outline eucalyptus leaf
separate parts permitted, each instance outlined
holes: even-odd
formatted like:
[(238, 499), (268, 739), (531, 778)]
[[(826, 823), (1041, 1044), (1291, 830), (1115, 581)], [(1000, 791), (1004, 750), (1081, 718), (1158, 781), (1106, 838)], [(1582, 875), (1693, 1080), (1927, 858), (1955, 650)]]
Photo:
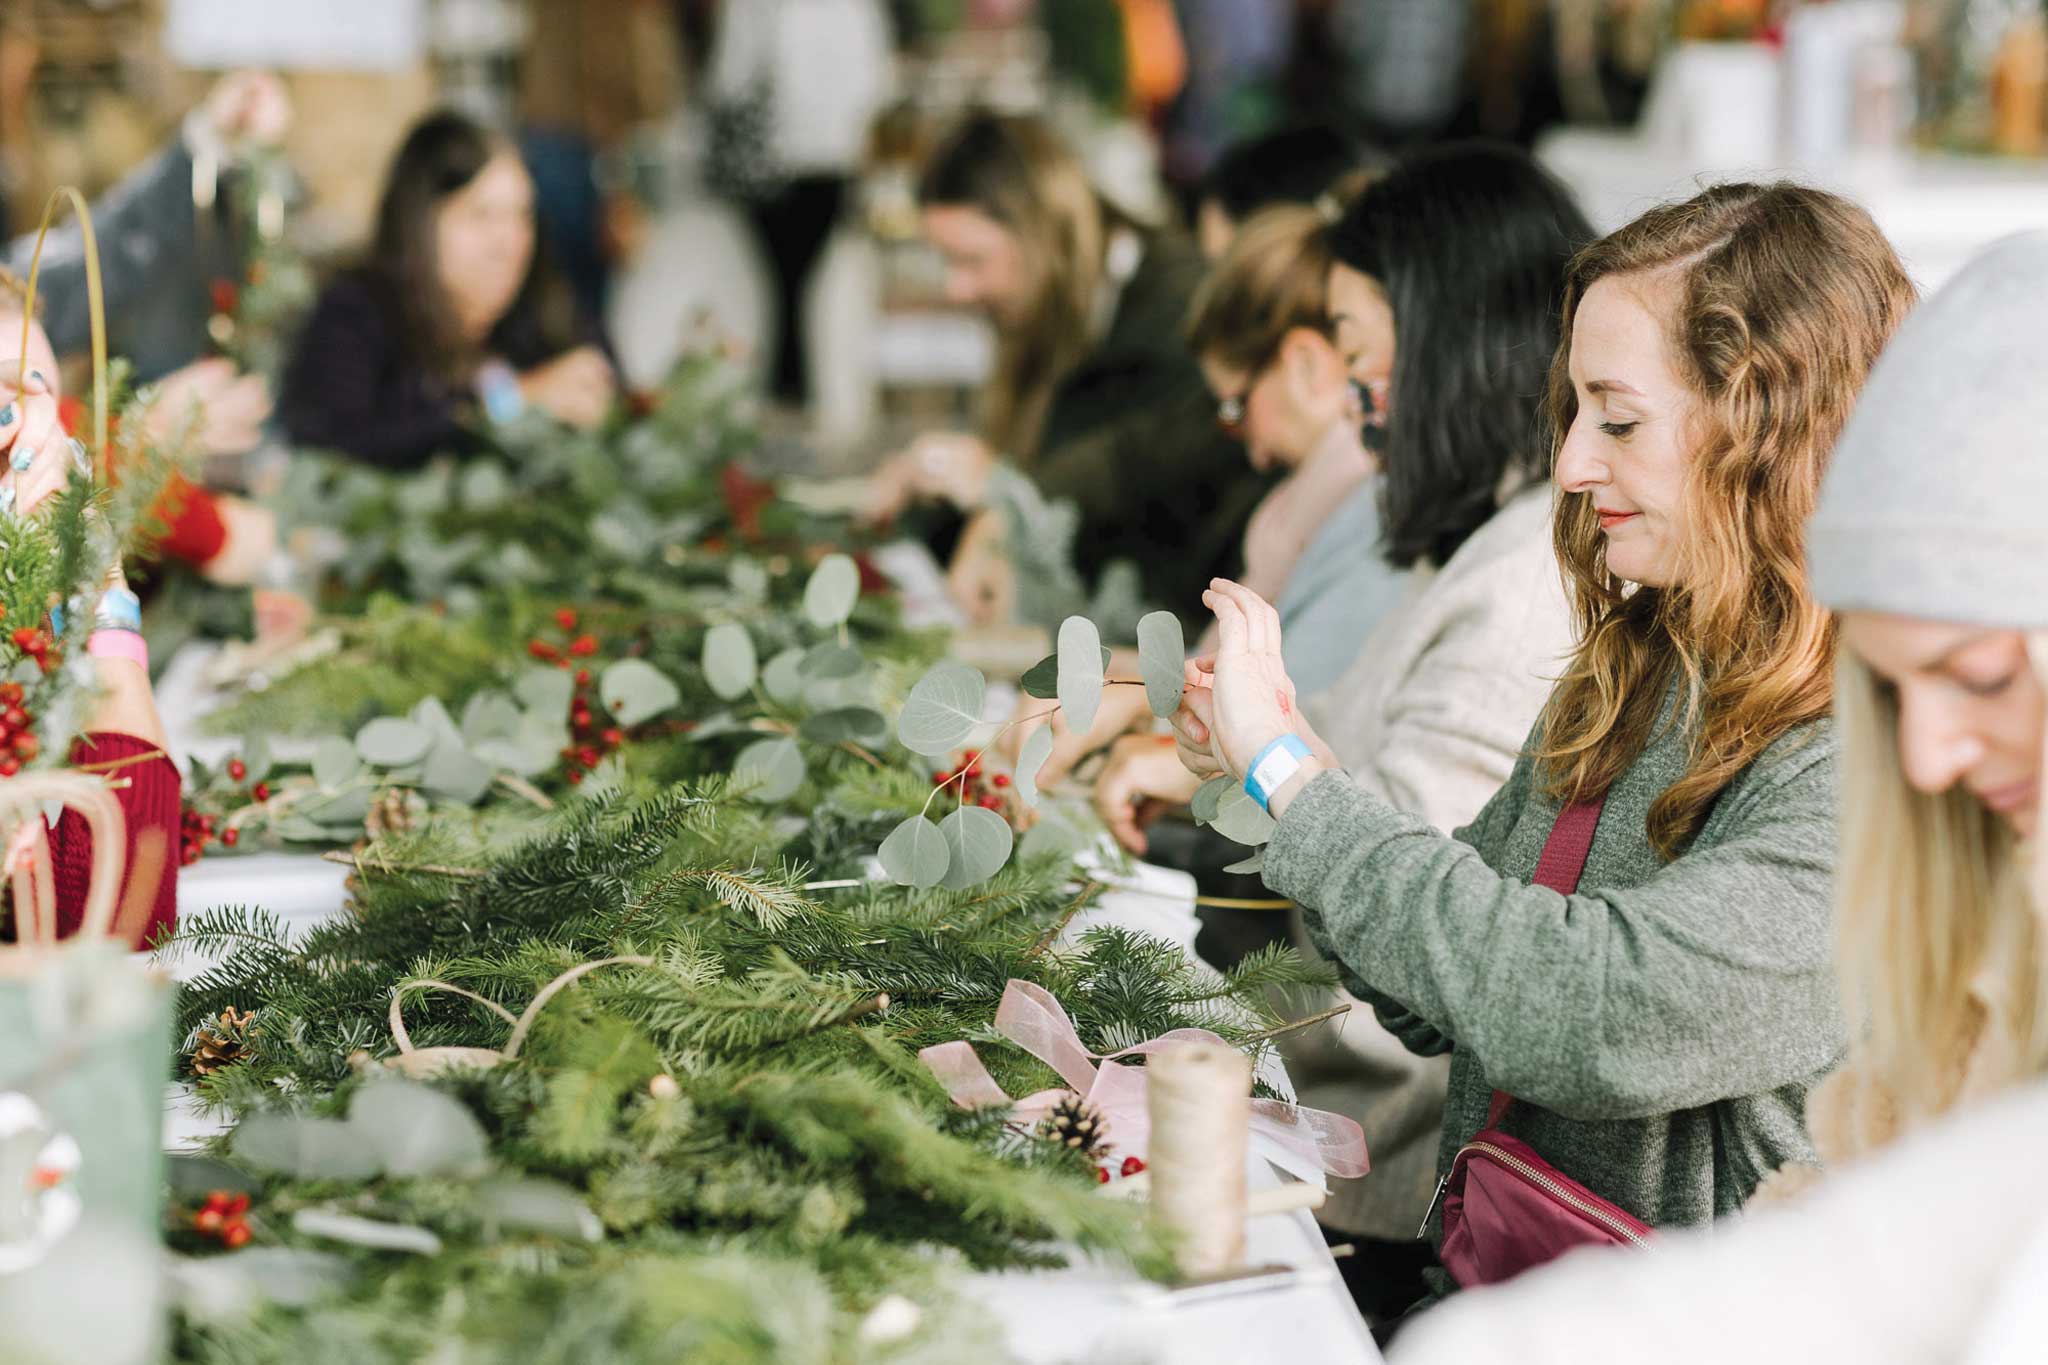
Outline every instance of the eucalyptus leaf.
[(387, 717), (381, 717), (368, 722), (357, 734), (355, 743), (358, 754), (366, 762), (383, 768), (394, 768), (420, 761), (426, 754), (434, 739), (433, 733), (425, 727), (410, 721)]
[(737, 556), (727, 566), (727, 579), (735, 594), (748, 602), (758, 603), (766, 600), (769, 591), (770, 581), (767, 569), (756, 560), (743, 556)]
[(295, 1231), (306, 1236), (326, 1238), (376, 1250), (400, 1251), (423, 1255), (438, 1255), (442, 1248), (442, 1241), (430, 1230), (414, 1225), (392, 1223), (319, 1209), (301, 1209), (293, 1214), (292, 1224)]
[(798, 745), (789, 737), (777, 736), (756, 741), (742, 750), (736, 759), (731, 780), (735, 789), (754, 801), (770, 804), (786, 800), (798, 790), (806, 775), (806, 765)]
[(348, 740), (338, 736), (326, 736), (317, 742), (312, 761), (312, 773), (316, 786), (325, 792), (333, 792), (349, 782), (361, 771), (362, 763), (355, 745)]
[[(605, 708), (621, 726), (630, 728), (662, 714), (678, 704), (682, 695), (675, 683), (652, 665), (640, 659), (625, 659), (608, 666), (598, 680), (600, 698)], [(752, 681), (752, 646), (742, 630), (739, 637), (745, 643), (749, 686)]]
[(362, 1134), (351, 1124), (341, 1120), (258, 1113), (248, 1116), (233, 1130), (232, 1155), (248, 1166), (310, 1180), (365, 1180), (379, 1174), (380, 1158), (362, 1139)]
[(1036, 807), (1041, 799), (1037, 783), (1038, 775), (1054, 746), (1055, 738), (1050, 724), (1039, 724), (1022, 744), (1016, 767), (1015, 778), (1019, 793), (1027, 805)]
[(294, 814), (280, 818), (273, 823), (270, 829), (278, 838), (286, 842), (319, 844), (332, 842), (325, 827), (306, 816)]
[(515, 682), (513, 693), (520, 704), (528, 710), (552, 718), (566, 718), (574, 695), (575, 684), (572, 675), (566, 670), (533, 666), (524, 672)]
[(604, 1238), (603, 1224), (583, 1199), (567, 1186), (554, 1181), (538, 1179), (499, 1179), (482, 1184), (477, 1190), (478, 1208), (486, 1227), (494, 1232), (501, 1228), (544, 1234), (567, 1240), (598, 1242)]
[(1185, 643), (1180, 619), (1171, 612), (1157, 611), (1140, 618), (1137, 627), (1141, 672), (1151, 712), (1157, 717), (1170, 717), (1179, 708), (1185, 685)]
[(1266, 848), (1261, 846), (1249, 857), (1238, 862), (1227, 865), (1221, 870), (1227, 873), (1245, 875), (1255, 875), (1263, 872)]
[(1220, 773), (1206, 781), (1200, 786), (1191, 801), (1191, 814), (1198, 824), (1212, 824), (1217, 817), (1219, 804), (1225, 791), (1236, 785), (1236, 780), (1227, 773)]
[(821, 629), (829, 629), (841, 625), (851, 614), (859, 597), (860, 579), (858, 567), (850, 556), (835, 552), (822, 559), (813, 571), (806, 585), (803, 600), (803, 611), (811, 624)]
[[(233, 1259), (233, 1272), (265, 1302), (285, 1307), (303, 1307), (346, 1289), (358, 1276), (354, 1266), (342, 1255), (307, 1248), (251, 1245), (236, 1253)], [(203, 1261), (194, 1261), (212, 1274), (215, 1268)], [(194, 1311), (188, 1304), (186, 1312)]]
[(804, 654), (800, 670), (807, 679), (841, 679), (855, 676), (866, 667), (866, 660), (857, 648), (828, 642), (813, 647)]
[(702, 666), (708, 683), (714, 693), (723, 700), (732, 701), (744, 696), (753, 686), (758, 672), (757, 654), (751, 637), (743, 626), (730, 622), (713, 625), (706, 634), (702, 655)]
[(887, 719), (873, 709), (862, 707), (844, 707), (818, 713), (805, 719), (798, 728), (802, 738), (817, 744), (866, 743), (887, 738)]
[(761, 680), (763, 688), (771, 700), (782, 706), (793, 707), (801, 703), (805, 682), (801, 667), (806, 656), (804, 649), (793, 647), (776, 654), (762, 670)]
[(512, 738), (518, 734), (521, 718), (520, 708), (507, 693), (496, 690), (486, 690), (473, 695), (464, 708), (460, 728), (462, 738), (473, 746), (487, 740)]
[(1217, 832), (1238, 843), (1253, 846), (1262, 845), (1270, 839), (1276, 827), (1276, 821), (1238, 784), (1234, 783), (1220, 796), (1216, 817), (1211, 823)]
[(467, 1173), (481, 1168), (488, 1162), (488, 1141), (484, 1130), (469, 1109), (459, 1101), (433, 1088), (394, 1078), (378, 1078), (359, 1090), (349, 1105), (349, 1123), (361, 1132), (364, 1143), (376, 1152), (386, 1174), (399, 1177), (427, 1177)]
[[(1019, 686), (1024, 693), (1035, 698), (1047, 700), (1057, 699), (1058, 691), (1058, 667), (1059, 657), (1056, 653), (1045, 657), (1025, 672), (1020, 679)], [(1104, 647), (1101, 651), (1101, 661), (1105, 675), (1112, 659), (1112, 652)]]
[(348, 838), (360, 838), (363, 832), (363, 825), (371, 806), (372, 794), (366, 785), (358, 784), (347, 789), (304, 802), (297, 808), (304, 818), (321, 826), (321, 835), (336, 827), (346, 827)]
[(1091, 831), (1081, 827), (1054, 806), (1048, 806), (1022, 840), (1018, 856), (1026, 861), (1048, 858), (1071, 860), (1089, 847), (1095, 836)]
[(945, 757), (964, 742), (980, 722), (986, 687), (985, 679), (979, 671), (955, 661), (943, 661), (933, 666), (913, 687), (897, 720), (897, 735), (905, 747), (918, 754), (930, 757)]
[(412, 721), (426, 729), (437, 738), (460, 739), (460, 732), (448, 710), (440, 698), (431, 695), (422, 699), (413, 709), (410, 715)]
[(965, 889), (992, 877), (1007, 861), (1013, 846), (1014, 837), (1008, 822), (995, 812), (968, 804), (956, 810), (940, 822), (939, 829), (947, 844), (950, 864), (942, 883), (949, 889)]
[(268, 777), (275, 767), (269, 740), (266, 735), (258, 734), (249, 737), (245, 742), (240, 756), (247, 770), (243, 782), (252, 785)]
[(1101, 648), (1095, 625), (1085, 617), (1071, 616), (1061, 623), (1058, 638), (1058, 697), (1067, 727), (1076, 734), (1086, 733), (1094, 722), (1104, 686), (1104, 666), (1098, 662)]
[(443, 737), (434, 744), (427, 757), (421, 779), (421, 787), (431, 795), (469, 806), (477, 804), (489, 789), (495, 775), (491, 765), (472, 753), (457, 738)]
[(464, 507), (471, 511), (489, 510), (503, 502), (510, 492), (510, 482), (503, 468), (494, 460), (474, 460), (463, 469), (459, 482), (460, 499)]
[(897, 826), (881, 844), (877, 854), (886, 873), (895, 883), (921, 889), (936, 885), (947, 877), (952, 859), (947, 839), (936, 825), (920, 814), (907, 819)]

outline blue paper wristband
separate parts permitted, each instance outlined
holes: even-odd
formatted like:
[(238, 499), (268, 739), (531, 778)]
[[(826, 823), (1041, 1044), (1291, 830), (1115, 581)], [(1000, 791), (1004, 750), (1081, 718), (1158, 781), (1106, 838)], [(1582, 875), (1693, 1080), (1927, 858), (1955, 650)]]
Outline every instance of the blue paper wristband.
[(1244, 781), (1244, 790), (1264, 810), (1270, 810), (1271, 796), (1298, 771), (1303, 761), (1311, 756), (1310, 747), (1297, 735), (1289, 733), (1271, 742), (1261, 750), (1248, 769)]

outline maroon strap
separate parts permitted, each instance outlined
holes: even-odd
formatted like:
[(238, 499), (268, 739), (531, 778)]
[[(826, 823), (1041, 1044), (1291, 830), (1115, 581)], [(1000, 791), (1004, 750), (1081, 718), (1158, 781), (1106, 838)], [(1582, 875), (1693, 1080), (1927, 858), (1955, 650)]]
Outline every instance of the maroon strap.
[[(1572, 803), (1561, 810), (1541, 852), (1532, 884), (1543, 886), (1567, 896), (1575, 892), (1581, 878), (1604, 806), (1605, 794), (1592, 800)], [(1497, 1127), (1513, 1099), (1504, 1091), (1494, 1090), (1486, 1127)]]

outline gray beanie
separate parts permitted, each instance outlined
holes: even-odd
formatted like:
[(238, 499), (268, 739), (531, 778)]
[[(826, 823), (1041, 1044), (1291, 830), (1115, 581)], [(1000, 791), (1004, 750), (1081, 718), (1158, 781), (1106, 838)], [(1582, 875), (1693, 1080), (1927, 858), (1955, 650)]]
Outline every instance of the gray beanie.
[(1995, 242), (1910, 315), (1876, 364), (1834, 453), (1806, 539), (1812, 591), (1828, 607), (1997, 627), (2048, 628), (2048, 233), (2031, 232)]

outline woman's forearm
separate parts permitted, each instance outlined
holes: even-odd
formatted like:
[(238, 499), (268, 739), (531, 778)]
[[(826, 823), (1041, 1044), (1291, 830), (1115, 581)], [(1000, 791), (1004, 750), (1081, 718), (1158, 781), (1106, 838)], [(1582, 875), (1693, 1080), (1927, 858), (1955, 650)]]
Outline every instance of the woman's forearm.
[(87, 727), (89, 731), (129, 734), (163, 748), (167, 741), (146, 670), (140, 663), (124, 658), (95, 657), (94, 663), (101, 696)]

